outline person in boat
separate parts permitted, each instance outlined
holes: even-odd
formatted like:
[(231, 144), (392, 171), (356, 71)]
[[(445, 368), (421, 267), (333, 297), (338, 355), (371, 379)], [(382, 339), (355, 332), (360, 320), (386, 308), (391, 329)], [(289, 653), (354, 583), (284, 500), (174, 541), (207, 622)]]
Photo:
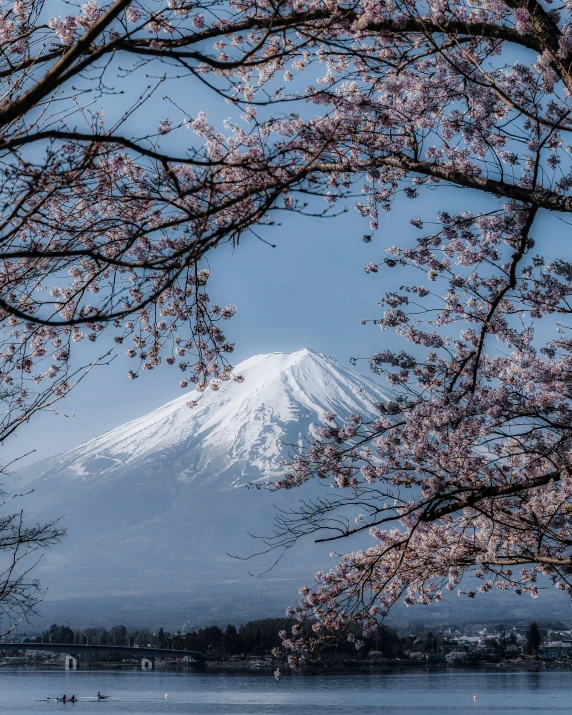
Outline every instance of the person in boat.
[(97, 696), (98, 700), (105, 699), (106, 699), (107, 696), (102, 695), (99, 691), (98, 692)]
[(75, 702), (77, 701), (77, 697), (76, 699), (75, 695), (72, 695), (72, 697), (70, 699), (71, 702)]

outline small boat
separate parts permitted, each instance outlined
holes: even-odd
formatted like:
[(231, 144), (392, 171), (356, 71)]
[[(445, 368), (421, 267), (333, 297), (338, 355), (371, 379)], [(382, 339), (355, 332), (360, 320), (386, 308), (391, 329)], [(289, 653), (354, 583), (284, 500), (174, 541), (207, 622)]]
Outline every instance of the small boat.
[(89, 702), (112, 699), (110, 696), (102, 695), (97, 696), (89, 696), (69, 698), (53, 697), (48, 697), (44, 699), (39, 699), (35, 702), (46, 702), (50, 701), (67, 703), (68, 702), (72, 703), (83, 702)]

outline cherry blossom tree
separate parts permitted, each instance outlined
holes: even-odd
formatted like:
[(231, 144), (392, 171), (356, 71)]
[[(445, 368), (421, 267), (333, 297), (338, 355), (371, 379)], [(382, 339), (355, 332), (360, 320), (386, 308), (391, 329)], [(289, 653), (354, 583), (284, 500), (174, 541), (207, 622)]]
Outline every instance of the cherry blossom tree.
[[(133, 379), (163, 362), (181, 371), (181, 388), (214, 389), (234, 376), (228, 358), (234, 349), (219, 326), (236, 312), (234, 306), (219, 307), (211, 302), (206, 290), (208, 265), (200, 263), (206, 252), (221, 242), (234, 241), (264, 216), (281, 192), (281, 183), (264, 164), (274, 151), (260, 153), (261, 143), (236, 130), (230, 138), (216, 132), (204, 113), (182, 109), (181, 93), (193, 97), (192, 84), (207, 83), (210, 69), (217, 73), (213, 93), (227, 96), (234, 86), (229, 74), (248, 62), (249, 50), (235, 60), (218, 60), (219, 51), (202, 47), (225, 35), (230, 22), (236, 28), (258, 25), (243, 8), (207, 2), (201, 7), (186, 1), (137, 3), (126, 0), (79, 3), (67, 17), (53, 16), (56, 5), (38, 0), (1, 1), (0, 6), (0, 394), (1, 398), (0, 443), (40, 410), (49, 410), (96, 367), (121, 352), (134, 364), (128, 375)], [(64, 534), (57, 524), (28, 525), (16, 503), (22, 496), (5, 487), (0, 498), (0, 613), (4, 614), (1, 627), (10, 629), (33, 609), (43, 595), (38, 582), (30, 576), (38, 550), (55, 544)], [(165, 95), (172, 116), (144, 124), (151, 101), (173, 77), (177, 80), (177, 100)], [(77, 349), (83, 343), (96, 343), (95, 352)], [(255, 50), (268, 39), (248, 39)], [(105, 112), (111, 109), (112, 119), (106, 125)]]
[[(321, 27), (316, 44), (290, 63), (298, 73), (309, 73), (314, 63), (324, 67), (320, 91), (306, 85), (306, 102), (319, 105), (319, 117), (292, 118), (286, 130), (304, 135), (303, 145), (289, 142), (307, 168), (306, 185), (333, 205), (363, 182), (358, 212), (371, 220), (367, 242), (378, 228), (379, 209), (390, 210), (399, 193), (410, 199), (443, 186), (466, 188), (466, 209), (457, 214), (444, 208), (428, 221), (412, 215), (411, 224), (423, 234), (413, 245), (387, 246), (385, 259), (365, 266), (370, 275), (393, 268), (412, 278), (410, 284), (385, 294), (375, 326), (396, 332), (404, 348), (380, 351), (369, 360), (373, 372), (387, 377), (395, 397), (377, 406), (379, 418), (371, 422), (356, 414), (343, 423), (332, 413), (310, 448), (297, 453), (288, 473), (271, 486), (276, 489), (298, 488), (313, 479), (337, 488), (331, 495), (303, 502), (299, 510), (281, 514), (271, 547), (288, 548), (305, 535), (332, 542), (368, 534), (372, 544), (339, 556), (333, 569), (315, 574), (315, 584), (301, 589), (302, 601), (288, 613), (302, 622), (283, 638), (294, 667), (314, 649), (361, 621), (366, 637), (398, 601), (410, 606), (440, 600), (445, 589), (473, 598), (496, 588), (535, 598), (546, 585), (572, 596), (570, 373), (572, 343), (569, 334), (571, 264), (562, 242), (542, 235), (547, 211), (561, 214), (563, 239), (571, 203), (570, 125), (570, 7), (530, 2), (370, 2), (330, 8), (336, 21)], [(302, 624), (311, 617), (314, 637), (305, 636)]]
[[(39, 0), (1, 2), (0, 205), (0, 376), (3, 392), (2, 441), (38, 410), (49, 409), (97, 364), (119, 350), (132, 360), (131, 378), (164, 362), (183, 371), (182, 387), (215, 388), (234, 377), (228, 360), (233, 348), (219, 325), (235, 312), (209, 302), (207, 254), (219, 245), (267, 230), (277, 212), (333, 213), (358, 194), (356, 209), (369, 223), (364, 240), (371, 241), (378, 230), (380, 211), (430, 192), (444, 203), (434, 215), (421, 218), (412, 202), (411, 223), (421, 233), (416, 243), (385, 247), (388, 254), (365, 267), (370, 275), (400, 270), (405, 285), (383, 297), (376, 327), (395, 332), (403, 347), (373, 355), (371, 369), (388, 379), (394, 395), (372, 423), (357, 415), (342, 424), (333, 414), (309, 449), (301, 451), (273, 488), (296, 488), (313, 479), (336, 486), (333, 494), (282, 516), (273, 546), (287, 547), (309, 534), (336, 541), (367, 533), (372, 545), (344, 555), (330, 572), (318, 574), (293, 612), (300, 621), (314, 617), (313, 639), (302, 638), (303, 626), (284, 636), (293, 662), (359, 620), (367, 634), (395, 603), (429, 603), (451, 588), (472, 597), (496, 587), (536, 597), (542, 580), (571, 595), (570, 371), (572, 342), (568, 333), (572, 264), (554, 240), (539, 235), (548, 214), (562, 217), (562, 237), (572, 208), (571, 121), (572, 55), (570, 8), (536, 0), (278, 0), (167, 0), (87, 2), (61, 18)], [(192, 99), (198, 85), (228, 104), (232, 115), (220, 129)], [(450, 210), (450, 186), (465, 189), (466, 208)], [(85, 341), (101, 345), (97, 359), (84, 361), (77, 345)], [(169, 111), (157, 122), (150, 107), (161, 92)], [(461, 580), (473, 573), (480, 588), (463, 592)], [(359, 511), (354, 522), (347, 521), (348, 510)]]

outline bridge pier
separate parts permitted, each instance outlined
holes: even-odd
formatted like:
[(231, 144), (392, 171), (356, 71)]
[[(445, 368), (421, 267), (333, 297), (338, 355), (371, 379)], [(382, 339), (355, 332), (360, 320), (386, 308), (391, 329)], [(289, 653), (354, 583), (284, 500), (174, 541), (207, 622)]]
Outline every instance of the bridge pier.
[(154, 658), (151, 658), (143, 657), (141, 661), (141, 668), (144, 669), (154, 669)]
[(80, 669), (80, 656), (75, 654), (65, 654), (65, 669)]

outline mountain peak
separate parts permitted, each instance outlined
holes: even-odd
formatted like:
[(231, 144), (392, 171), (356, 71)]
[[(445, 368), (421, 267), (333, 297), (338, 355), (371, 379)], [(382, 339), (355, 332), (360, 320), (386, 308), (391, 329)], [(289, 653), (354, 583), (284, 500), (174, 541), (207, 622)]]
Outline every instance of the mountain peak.
[(305, 347), (299, 350), (291, 352), (279, 351), (268, 353), (262, 353), (254, 355), (238, 364), (234, 370), (237, 374), (256, 365), (265, 364), (269, 370), (273, 369), (278, 372), (285, 370), (305, 360), (321, 362), (320, 360), (336, 362), (334, 359)]

